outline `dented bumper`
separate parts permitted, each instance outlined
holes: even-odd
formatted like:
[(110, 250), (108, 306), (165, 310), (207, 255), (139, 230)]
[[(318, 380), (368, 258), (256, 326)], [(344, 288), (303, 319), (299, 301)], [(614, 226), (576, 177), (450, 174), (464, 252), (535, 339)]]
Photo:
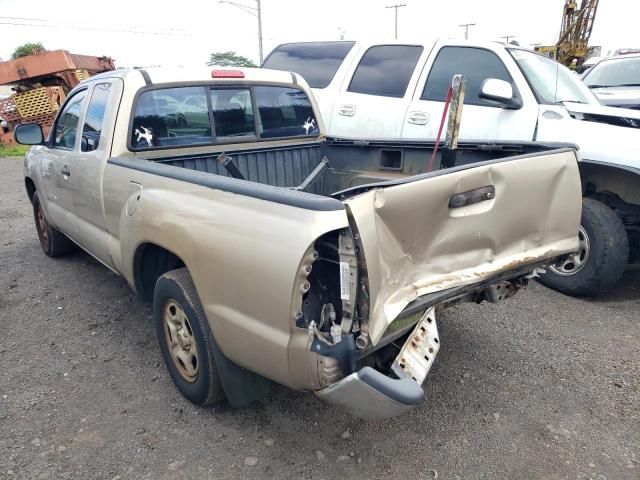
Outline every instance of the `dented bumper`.
[(400, 379), (392, 379), (370, 367), (364, 368), (346, 377), (335, 384), (316, 392), (320, 398), (343, 408), (356, 417), (367, 419), (381, 419), (393, 417), (404, 413), (420, 404), (424, 397), (424, 391), (415, 381), (406, 378)]
[(421, 387), (431, 367), (439, 349), (439, 342), (434, 307), (428, 309), (409, 336), (393, 363), (392, 369), (398, 378), (394, 379), (384, 375), (370, 367), (366, 367), (350, 375), (333, 385), (317, 392), (320, 397), (345, 409), (355, 416), (368, 419), (390, 418), (403, 413), (420, 404), (425, 394)]

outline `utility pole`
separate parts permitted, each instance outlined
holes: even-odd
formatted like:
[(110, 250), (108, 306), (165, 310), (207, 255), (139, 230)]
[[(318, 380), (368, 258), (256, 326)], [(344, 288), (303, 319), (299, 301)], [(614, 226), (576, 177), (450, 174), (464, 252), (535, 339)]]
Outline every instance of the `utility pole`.
[(261, 4), (261, 0), (256, 0), (257, 6), (258, 31), (259, 53), (259, 58), (260, 66), (262, 66), (263, 60), (263, 48), (262, 29), (262, 25)]
[(503, 39), (505, 44), (509, 44), (510, 39), (515, 38), (515, 35), (505, 35), (505, 36), (498, 37), (502, 39)]
[(460, 24), (459, 27), (461, 27), (465, 28), (465, 39), (468, 39), (469, 29), (469, 27), (477, 25), (474, 23), (467, 23), (465, 24)]
[(219, 4), (228, 4), (234, 6), (247, 13), (257, 18), (258, 22), (258, 38), (259, 56), (259, 60), (260, 66), (263, 62), (263, 52), (262, 29), (261, 0), (255, 0), (257, 6), (255, 7), (238, 3), (231, 1), (223, 0), (219, 0)]
[(398, 37), (398, 9), (406, 6), (406, 4), (396, 4), (384, 7), (388, 9), (393, 8), (395, 11), (395, 37), (396, 41)]

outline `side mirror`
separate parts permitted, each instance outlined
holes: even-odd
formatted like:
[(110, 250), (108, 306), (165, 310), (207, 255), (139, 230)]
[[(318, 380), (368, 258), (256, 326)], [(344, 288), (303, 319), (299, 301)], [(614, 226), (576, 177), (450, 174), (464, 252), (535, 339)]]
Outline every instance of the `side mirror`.
[(44, 143), (44, 137), (42, 129), (40, 125), (36, 123), (28, 123), (16, 126), (14, 133), (14, 137), (17, 142), (24, 145), (40, 145)]
[(496, 102), (505, 108), (514, 109), (522, 108), (522, 101), (519, 99), (514, 97), (514, 92), (511, 83), (503, 80), (493, 78), (489, 78), (483, 82), (479, 96), (484, 99)]

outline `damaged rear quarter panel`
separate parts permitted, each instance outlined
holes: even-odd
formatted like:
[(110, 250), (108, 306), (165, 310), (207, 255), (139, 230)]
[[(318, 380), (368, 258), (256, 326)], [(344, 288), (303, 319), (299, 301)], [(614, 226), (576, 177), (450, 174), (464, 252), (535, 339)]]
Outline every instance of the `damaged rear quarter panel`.
[[(345, 201), (360, 231), (368, 271), (371, 305), (369, 326), (372, 343), (376, 344), (388, 326), (409, 303), (425, 294), (453, 287), (481, 281), (497, 273), (525, 264), (571, 252), (577, 248), (577, 235), (581, 212), (581, 190), (576, 151), (566, 150), (546, 154), (514, 158), (499, 162), (490, 162), (467, 169), (392, 186), (373, 189)], [(448, 208), (451, 196), (494, 184), (496, 193), (494, 198), (456, 209)]]

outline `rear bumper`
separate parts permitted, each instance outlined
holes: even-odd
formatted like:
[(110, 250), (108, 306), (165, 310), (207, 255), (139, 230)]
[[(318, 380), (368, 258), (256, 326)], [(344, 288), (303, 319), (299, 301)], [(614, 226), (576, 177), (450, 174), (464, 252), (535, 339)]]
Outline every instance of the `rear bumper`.
[[(424, 376), (410, 375), (420, 379), (415, 381), (409, 377), (398, 379), (391, 378), (370, 367), (365, 367), (334, 384), (314, 392), (319, 398), (341, 407), (354, 416), (366, 419), (383, 419), (400, 415), (421, 404), (424, 398), (424, 391), (418, 381), (423, 382), (430, 365), (425, 365), (426, 369)], [(501, 285), (506, 298), (512, 295), (505, 283), (514, 286), (513, 293), (526, 284), (533, 271), (550, 261), (547, 260), (517, 267), (471, 285), (465, 285), (426, 295), (409, 305), (402, 314), (397, 328), (389, 328), (378, 344), (359, 351), (357, 355), (361, 359), (371, 354), (377, 349), (394, 341), (414, 328), (414, 333), (427, 317), (435, 318), (434, 306), (439, 304), (444, 306), (451, 302), (468, 300), (478, 302), (482, 300), (497, 301), (490, 293), (495, 285)], [(437, 353), (439, 344), (436, 339), (436, 343), (426, 343), (431, 362)], [(427, 340), (432, 341), (432, 337), (438, 337), (434, 320), (431, 326), (427, 326)], [(419, 337), (412, 340), (413, 333), (408, 339), (405, 346), (410, 344), (414, 347), (421, 344)], [(394, 371), (401, 377), (403, 372)], [(403, 348), (399, 355), (401, 359)], [(432, 327), (434, 332), (429, 333)]]
[(315, 392), (320, 398), (343, 408), (356, 417), (367, 419), (381, 419), (393, 417), (404, 413), (420, 404), (424, 397), (424, 392), (420, 385), (410, 379), (392, 379), (370, 367), (365, 367), (350, 375), (333, 385)]

